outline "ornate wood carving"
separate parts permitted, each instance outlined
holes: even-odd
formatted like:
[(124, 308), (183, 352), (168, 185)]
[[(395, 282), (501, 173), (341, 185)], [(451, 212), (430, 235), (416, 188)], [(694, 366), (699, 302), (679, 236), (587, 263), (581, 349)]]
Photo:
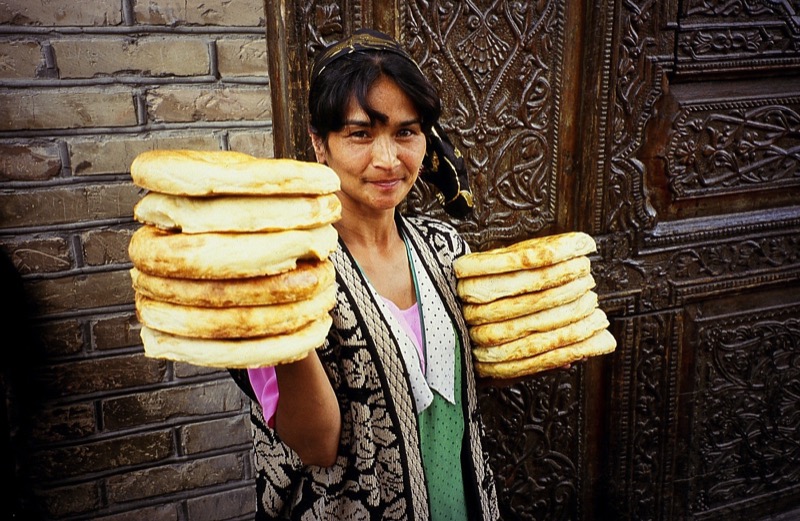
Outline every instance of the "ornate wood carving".
[(754, 305), (746, 306), (729, 299), (718, 305), (712, 303), (693, 308), (694, 322), (688, 345), (696, 354), (686, 391), (695, 399), (685, 403), (691, 437), (686, 439), (686, 464), (689, 501), (686, 509), (697, 518), (724, 518), (731, 506), (750, 498), (750, 508), (767, 512), (800, 502), (800, 384), (800, 309), (795, 288), (770, 294), (768, 299), (756, 297)]
[[(558, 201), (557, 162), (559, 119), (565, 16), (563, 3), (551, 1), (533, 3), (495, 2), (484, 5), (470, 2), (439, 3), (413, 2), (405, 4), (402, 38), (443, 95), (445, 106), (444, 125), (466, 158), (476, 199), (475, 214), (465, 223), (454, 223), (477, 249), (530, 236), (554, 223)], [(425, 187), (420, 187), (409, 203), (412, 209), (428, 213), (439, 211)]]
[(643, 127), (651, 116), (653, 104), (662, 94), (661, 80), (665, 72), (662, 63), (651, 58), (659, 55), (665, 43), (659, 41), (659, 24), (664, 23), (662, 12), (653, 1), (624, 2), (616, 20), (611, 12), (603, 18), (617, 25), (606, 29), (616, 33), (614, 56), (606, 56), (615, 67), (602, 69), (601, 73), (608, 76), (610, 102), (607, 106), (608, 112), (597, 115), (605, 122), (599, 127), (606, 130), (595, 137), (603, 140), (602, 151), (596, 158), (593, 166), (601, 177), (596, 181), (597, 195), (594, 227), (597, 233), (630, 232), (651, 228), (655, 222), (655, 214), (647, 198), (644, 183), (645, 166), (637, 156), (643, 141)]
[(502, 519), (577, 519), (581, 489), (581, 471), (579, 463), (584, 448), (581, 441), (582, 420), (579, 380), (580, 368), (574, 367), (568, 370), (557, 371), (510, 387), (487, 387), (482, 390), (481, 407), (489, 435), (485, 442), (484, 448), (490, 456), (495, 475)]
[[(698, 331), (684, 336), (682, 307), (798, 278), (798, 226), (797, 189), (797, 82), (741, 83), (735, 97), (719, 73), (793, 67), (797, 56), (796, 33), (790, 32), (785, 2), (728, 2), (683, 2), (683, 17), (678, 23), (676, 3), (624, 2), (613, 19), (599, 18), (613, 24), (612, 69), (597, 69), (609, 75), (609, 111), (600, 106), (597, 138), (602, 145), (594, 163), (601, 177), (595, 181), (594, 227), (598, 234), (599, 251), (592, 268), (605, 303), (619, 305), (616, 313), (627, 326), (617, 336), (620, 343), (614, 361), (612, 408), (616, 412), (609, 438), (614, 445), (608, 465), (614, 470), (609, 511), (613, 519), (671, 519), (697, 514), (697, 518), (752, 519), (770, 510), (758, 497), (781, 489), (788, 499), (777, 508), (796, 509), (798, 502), (796, 475), (780, 467), (781, 478), (748, 481), (747, 473), (768, 467), (778, 444), (748, 454), (747, 467), (735, 467), (742, 459), (707, 440), (723, 430), (713, 417), (720, 406), (729, 408), (728, 416), (743, 414), (752, 419), (743, 432), (755, 439), (765, 420), (756, 419), (758, 413), (739, 404), (764, 402), (761, 394), (788, 385), (765, 351), (753, 348), (750, 357), (713, 343)], [(780, 27), (785, 37), (768, 51), (743, 42), (749, 29), (738, 28), (729, 32), (743, 48), (688, 47), (720, 29), (712, 25), (729, 9), (758, 9), (763, 21), (771, 15), (770, 33)], [(741, 389), (736, 401), (725, 403), (725, 379), (732, 374), (726, 363), (743, 370), (745, 360), (759, 366), (763, 374)], [(721, 393), (685, 391), (685, 382), (694, 380), (693, 364), (714, 365), (714, 383)], [(793, 321), (777, 328), (761, 327), (736, 347), (742, 347), (769, 332), (785, 340), (791, 354), (782, 356), (796, 365), (796, 340), (786, 341), (797, 325)], [(702, 439), (688, 468), (676, 448), (698, 439)], [(800, 440), (791, 424), (781, 440), (794, 451)], [(687, 489), (674, 490), (684, 479), (702, 490), (686, 504)], [(709, 82), (685, 87), (676, 84), (690, 73)], [(783, 390), (780, 402), (797, 404), (793, 390)], [(688, 408), (697, 422), (680, 423)], [(733, 501), (744, 517), (730, 515)], [(731, 44), (718, 34), (715, 41), (723, 46)], [(717, 471), (729, 477), (720, 487)], [(726, 336), (743, 335), (739, 328)], [(754, 12), (742, 15), (752, 22)], [(744, 310), (753, 305), (743, 299)], [(796, 366), (788, 378), (796, 379)], [(677, 47), (670, 43), (678, 35)]]
[(800, 97), (739, 102), (722, 101), (714, 104), (685, 105), (678, 115), (667, 153), (669, 183), (676, 199), (768, 189), (775, 190), (800, 185)]
[(796, 280), (800, 271), (800, 229), (796, 227), (799, 221), (794, 218), (795, 228), (783, 232), (748, 236), (688, 246), (653, 249), (645, 253), (635, 253), (624, 235), (611, 235), (598, 238), (598, 258), (593, 258), (593, 274), (597, 283), (596, 291), (609, 301), (618, 296), (632, 297), (631, 308), (619, 312), (626, 314), (656, 311), (683, 305), (743, 288)]
[(614, 447), (612, 463), (615, 500), (611, 506), (613, 519), (672, 519), (671, 479), (674, 475), (676, 420), (679, 375), (681, 319), (675, 311), (638, 317), (620, 322), (624, 327), (615, 328), (616, 335), (621, 341), (621, 348), (614, 354), (615, 368), (612, 402), (612, 419), (615, 430), (610, 439)]
[(800, 11), (796, 4), (781, 1), (729, 0), (714, 1), (704, 0), (695, 0), (683, 3), (679, 18), (679, 32), (676, 62), (678, 75), (708, 74), (714, 72), (738, 72), (749, 74), (755, 69), (797, 68), (800, 63), (800, 47), (797, 42), (800, 37)]

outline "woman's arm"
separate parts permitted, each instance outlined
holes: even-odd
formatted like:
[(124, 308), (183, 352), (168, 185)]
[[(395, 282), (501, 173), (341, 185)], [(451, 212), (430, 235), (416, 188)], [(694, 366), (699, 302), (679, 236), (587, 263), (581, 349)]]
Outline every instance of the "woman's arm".
[(275, 416), (275, 428), (279, 437), (298, 454), (305, 465), (330, 466), (336, 462), (341, 428), (341, 417), (338, 402), (334, 392), (316, 352), (312, 351), (307, 357), (299, 361), (287, 364), (282, 364), (275, 367), (280, 395)]

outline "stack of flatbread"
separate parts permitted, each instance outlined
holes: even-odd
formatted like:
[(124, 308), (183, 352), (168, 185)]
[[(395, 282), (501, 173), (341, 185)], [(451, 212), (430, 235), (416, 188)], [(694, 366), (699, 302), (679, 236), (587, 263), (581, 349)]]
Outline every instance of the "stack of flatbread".
[(610, 352), (616, 348), (616, 341), (608, 330), (609, 323), (605, 314), (598, 306), (598, 296), (593, 290), (595, 282), (590, 272), (589, 254), (596, 251), (596, 244), (592, 237), (582, 232), (569, 232), (561, 234), (527, 240), (507, 247), (467, 254), (456, 260), (454, 268), (458, 280), (457, 291), (463, 302), (463, 310), (473, 345), (476, 372), (481, 376), (495, 378), (515, 378), (567, 365), (589, 357)]
[(146, 355), (213, 367), (238, 368), (275, 365), (304, 358), (311, 350), (322, 345), (331, 325), (330, 311), (335, 303), (334, 269), (328, 255), (337, 247), (338, 235), (332, 224), (341, 217), (341, 205), (334, 192), (339, 189), (339, 178), (328, 166), (288, 159), (264, 159), (237, 152), (225, 151), (155, 150), (137, 155), (130, 168), (134, 184), (148, 191), (134, 208), (134, 218), (142, 224), (132, 235), (129, 247), (136, 310)]

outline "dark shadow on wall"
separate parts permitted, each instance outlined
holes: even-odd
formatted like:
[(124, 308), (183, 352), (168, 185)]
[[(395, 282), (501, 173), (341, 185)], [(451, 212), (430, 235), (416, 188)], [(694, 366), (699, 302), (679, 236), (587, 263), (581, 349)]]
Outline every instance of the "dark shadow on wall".
[(33, 377), (33, 367), (42, 362), (43, 346), (33, 327), (35, 308), (26, 295), (22, 279), (6, 252), (0, 250), (0, 333), (2, 340), (0, 344), (0, 388), (2, 395), (0, 426), (3, 487), (0, 515), (6, 520), (35, 521), (43, 518), (33, 498), (27, 463), (29, 451), (27, 447), (33, 414), (40, 409), (41, 398), (40, 389)]

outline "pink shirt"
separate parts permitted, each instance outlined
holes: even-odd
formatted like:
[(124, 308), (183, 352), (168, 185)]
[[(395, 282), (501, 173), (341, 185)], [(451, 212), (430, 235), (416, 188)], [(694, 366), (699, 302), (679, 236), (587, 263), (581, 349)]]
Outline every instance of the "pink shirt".
[[(274, 367), (268, 367), (248, 369), (248, 373), (252, 387), (263, 410), (264, 418), (270, 427), (274, 427), (274, 417), (278, 402), (279, 391)], [(425, 372), (425, 359), (423, 347), (420, 317), (417, 303), (405, 310), (401, 310), (391, 301), (384, 298), (384, 301), (403, 329), (412, 340), (418, 352), (422, 371)]]

